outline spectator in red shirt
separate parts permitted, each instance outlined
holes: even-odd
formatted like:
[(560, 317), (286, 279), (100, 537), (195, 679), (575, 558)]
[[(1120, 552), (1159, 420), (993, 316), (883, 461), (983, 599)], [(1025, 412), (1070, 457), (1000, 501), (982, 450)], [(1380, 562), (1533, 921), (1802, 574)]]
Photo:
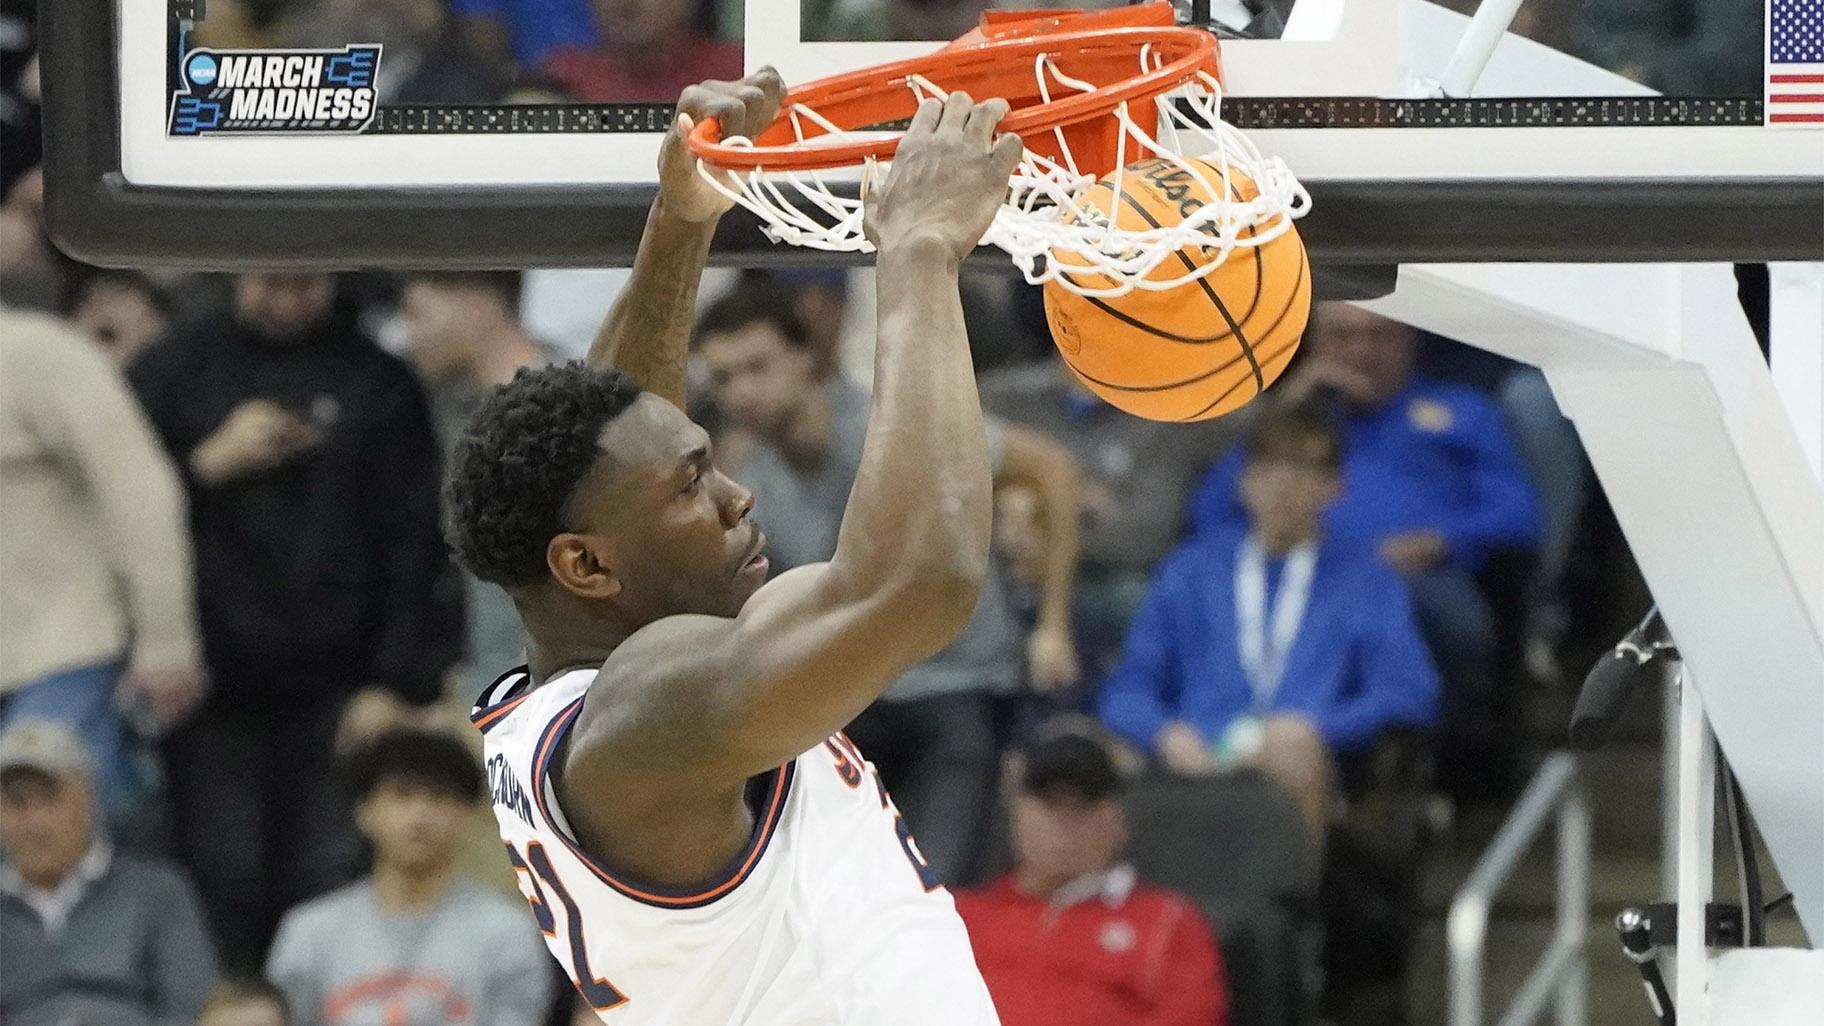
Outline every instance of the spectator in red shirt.
[(554, 52), (544, 65), (545, 76), (562, 92), (580, 102), (596, 103), (674, 101), (686, 86), (708, 79), (740, 79), (744, 70), (741, 44), (713, 37), (714, 6), (701, 0), (593, 0), (601, 36), (596, 47), (565, 47)]
[(1227, 997), (1221, 958), (1210, 930), (1194, 903), (1176, 893), (1139, 882), (1132, 867), (1119, 861), (1128, 833), (1120, 777), (1103, 745), (1084, 734), (1066, 733), (1042, 738), (1027, 749), (1011, 811), (1015, 869), (984, 889), (957, 894), (957, 906), (967, 926), (979, 966), (1005, 1026), (1227, 1026)]

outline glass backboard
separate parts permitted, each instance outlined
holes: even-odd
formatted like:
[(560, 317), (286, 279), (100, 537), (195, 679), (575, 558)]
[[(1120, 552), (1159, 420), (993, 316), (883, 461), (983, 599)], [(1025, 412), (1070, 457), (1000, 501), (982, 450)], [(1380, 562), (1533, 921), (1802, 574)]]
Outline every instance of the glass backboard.
[[(671, 99), (688, 82), (774, 64), (790, 83), (928, 51), (974, 23), (986, 0), (327, 0), (308, 18), (261, 23), (256, 0), (59, 0), (44, 28), (51, 225), (68, 247), (102, 262), (142, 255), (203, 267), (255, 259), (287, 265), (622, 263), (631, 257)], [(1758, 0), (1693, 4), (1699, 19), (1661, 40), (1594, 0), (1524, 1), (1512, 23), (1415, 0), (1181, 0), (1182, 14), (1221, 36), (1226, 117), (1300, 174), (1316, 201), (1304, 229), (1319, 264), (1475, 259), (1551, 259), (1575, 244), (1591, 259), (1800, 258), (1824, 252), (1824, 103), (1787, 102), (1824, 91), (1824, 84), (1771, 85), (1779, 45)], [(737, 264), (828, 259), (772, 247), (750, 224), (731, 223), (717, 257)], [(1770, 0), (1801, 12), (1818, 0)], [(1804, 40), (1788, 56), (1803, 70)], [(92, 41), (117, 38), (112, 54)]]

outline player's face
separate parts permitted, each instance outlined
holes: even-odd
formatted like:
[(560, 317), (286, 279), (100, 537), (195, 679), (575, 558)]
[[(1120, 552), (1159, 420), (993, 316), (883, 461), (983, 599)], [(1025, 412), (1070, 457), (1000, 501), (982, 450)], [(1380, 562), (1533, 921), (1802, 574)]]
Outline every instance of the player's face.
[(1119, 799), (1083, 800), (1060, 796), (1041, 796), (1021, 791), (1012, 801), (1012, 838), (1018, 873), (1023, 877), (1055, 887), (1090, 874), (1105, 871), (1115, 864), (1128, 837), (1124, 811)]
[(0, 849), (25, 880), (39, 887), (54, 886), (74, 868), (88, 850), (91, 840), (91, 792), (85, 780), (77, 777), (52, 777), (35, 771), (14, 770), (0, 777)]
[(762, 554), (765, 538), (751, 518), (754, 496), (714, 466), (708, 435), (675, 406), (653, 394), (645, 394), (604, 430), (602, 463), (578, 491), (578, 533), (600, 549), (599, 560), (614, 581), (609, 598), (639, 625), (682, 612), (733, 617), (765, 580), (769, 566)]
[(471, 810), (470, 805), (453, 794), (405, 780), (381, 780), (357, 810), (359, 826), (373, 843), (377, 860), (410, 871), (422, 872), (446, 866), (454, 857), (457, 841)]
[(784, 438), (807, 395), (816, 387), (815, 357), (806, 349), (792, 346), (773, 324), (756, 321), (735, 330), (706, 336), (701, 352), (710, 374), (716, 402), (734, 425), (776, 445)]

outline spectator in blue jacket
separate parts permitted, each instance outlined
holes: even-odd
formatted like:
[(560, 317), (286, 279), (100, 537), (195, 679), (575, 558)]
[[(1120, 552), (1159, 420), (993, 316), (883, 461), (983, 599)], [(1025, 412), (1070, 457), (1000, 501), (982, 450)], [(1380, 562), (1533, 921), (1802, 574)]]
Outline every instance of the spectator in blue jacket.
[(1167, 769), (1185, 775), (1205, 775), (1238, 765), (1254, 765), (1284, 786), (1301, 805), (1315, 841), (1321, 844), (1329, 803), (1333, 755), (1364, 747), (1390, 726), (1428, 724), (1435, 718), (1439, 689), (1436, 673), (1415, 625), (1406, 586), (1368, 547), (1324, 530), (1323, 515), (1338, 496), (1342, 458), (1340, 437), (1324, 418), (1309, 409), (1275, 406), (1263, 412), (1243, 448), (1238, 486), (1245, 522), (1217, 527), (1182, 546), (1165, 561), (1130, 630), (1124, 657), (1103, 692), (1100, 712), (1109, 726), (1156, 755)]
[[(1476, 579), (1491, 552), (1536, 546), (1541, 539), (1541, 517), (1533, 489), (1506, 433), (1501, 412), (1489, 398), (1469, 388), (1435, 382), (1412, 375), (1417, 336), (1412, 329), (1341, 302), (1320, 306), (1301, 364), (1275, 391), (1280, 403), (1309, 402), (1340, 420), (1346, 454), (1340, 493), (1323, 518), (1326, 536), (1371, 546), (1408, 581), (1421, 630), (1446, 682), (1446, 733), (1462, 740), (1486, 729), (1493, 706), (1494, 615)], [(1240, 493), (1241, 460), (1232, 455), (1214, 468), (1199, 487), (1191, 516), (1199, 534), (1243, 521)]]

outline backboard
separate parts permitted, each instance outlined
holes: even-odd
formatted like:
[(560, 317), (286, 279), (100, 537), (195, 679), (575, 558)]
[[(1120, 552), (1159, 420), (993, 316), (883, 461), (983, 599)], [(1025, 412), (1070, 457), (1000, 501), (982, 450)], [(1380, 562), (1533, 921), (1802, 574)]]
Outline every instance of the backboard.
[[(541, 87), (487, 104), (470, 88), (436, 87), (451, 55), (422, 39), (421, 11), (441, 9), (436, 0), (325, 4), (337, 16), (289, 30), (280, 49), (251, 53), (223, 27), (235, 6), (223, 0), (54, 0), (42, 15), (51, 229), (69, 251), (103, 263), (147, 261), (186, 266), (510, 266), (627, 263), (652, 192), (654, 157), (681, 76), (694, 69), (729, 75), (770, 62), (791, 82), (927, 51), (939, 44), (890, 36), (947, 37), (968, 27), (987, 0), (763, 0), (675, 5), (691, 22), (675, 29), (698, 42), (654, 73), (614, 57), (591, 63), (590, 46), (558, 51), (518, 74)], [(1507, 18), (1481, 19), (1492, 50), (1480, 73), (1460, 67), (1470, 18), (1421, 0), (1277, 0), (1258, 18), (1238, 0), (1214, 0), (1211, 20), (1277, 38), (1223, 38), (1228, 118), (1285, 159), (1310, 187), (1315, 207), (1302, 229), (1319, 266), (1427, 260), (1549, 260), (1575, 245), (1582, 259), (1798, 259), (1824, 252), (1824, 127), (1768, 125), (1762, 77), (1766, 31), (1761, 25), (1731, 27), (1737, 45), (1703, 87), (1728, 94), (1664, 100), (1647, 85), (1502, 29)], [(732, 217), (715, 251), (728, 264), (828, 261), (765, 241), (752, 224)], [(1564, 32), (1562, 44), (1621, 61), (1597, 25)], [(299, 94), (346, 92), (347, 107), (298, 108)], [(616, 0), (593, 0), (610, 25), (621, 24)]]

